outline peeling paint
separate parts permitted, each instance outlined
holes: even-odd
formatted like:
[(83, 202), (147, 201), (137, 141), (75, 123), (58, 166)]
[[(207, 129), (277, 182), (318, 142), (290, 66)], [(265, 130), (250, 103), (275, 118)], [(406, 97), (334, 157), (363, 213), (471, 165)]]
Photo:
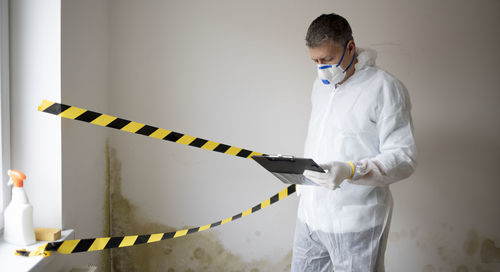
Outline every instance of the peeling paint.
[[(248, 271), (252, 272), (269, 271), (290, 271), (292, 251), (279, 260), (262, 259), (250, 262), (244, 261), (242, 257), (234, 254), (225, 249), (215, 232), (206, 232), (193, 234), (183, 237), (150, 244), (139, 245), (132, 247), (111, 250), (111, 266), (113, 271), (167, 271), (171, 272), (204, 271)], [(144, 233), (154, 233), (172, 231), (176, 229), (167, 225), (152, 221), (144, 217), (139, 208), (122, 195), (121, 186), (121, 163), (117, 157), (116, 151), (108, 146), (108, 162), (111, 197), (110, 201), (111, 207), (110, 217), (111, 235), (116, 236)]]

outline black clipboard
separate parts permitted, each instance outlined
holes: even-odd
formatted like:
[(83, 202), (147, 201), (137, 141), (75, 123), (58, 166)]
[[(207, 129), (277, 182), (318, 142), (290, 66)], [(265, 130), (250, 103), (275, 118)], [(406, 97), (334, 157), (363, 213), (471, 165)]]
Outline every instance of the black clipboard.
[(262, 156), (252, 156), (253, 159), (263, 167), (269, 171), (275, 176), (283, 182), (287, 184), (316, 185), (318, 185), (311, 181), (301, 174), (306, 170), (310, 170), (324, 173), (325, 171), (313, 160), (309, 158), (300, 158), (291, 156), (275, 155), (264, 155)]
[(255, 161), (268, 170), (272, 172), (279, 173), (298, 174), (302, 174), (306, 170), (310, 170), (320, 172), (325, 172), (314, 160), (307, 158), (299, 158), (291, 156), (275, 155), (264, 155), (262, 156), (251, 156)]

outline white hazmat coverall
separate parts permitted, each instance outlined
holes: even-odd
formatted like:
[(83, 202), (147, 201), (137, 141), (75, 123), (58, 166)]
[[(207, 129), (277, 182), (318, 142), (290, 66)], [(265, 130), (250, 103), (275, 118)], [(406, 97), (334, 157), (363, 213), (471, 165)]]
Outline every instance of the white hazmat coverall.
[(352, 180), (344, 180), (338, 189), (332, 190), (317, 186), (297, 185), (300, 197), (294, 242), (292, 264), (292, 271), (380, 271), (384, 271), (384, 255), (393, 204), (389, 184), (410, 177), (416, 166), (416, 154), (411, 115), (411, 104), (407, 90), (401, 82), (386, 72), (375, 66), (376, 51), (358, 49), (358, 61), (355, 66), (355, 73), (342, 84), (337, 86), (325, 85), (318, 79), (314, 82), (312, 93), (312, 110), (305, 147), (305, 157), (312, 158), (320, 164), (336, 161), (352, 161), (356, 167)]

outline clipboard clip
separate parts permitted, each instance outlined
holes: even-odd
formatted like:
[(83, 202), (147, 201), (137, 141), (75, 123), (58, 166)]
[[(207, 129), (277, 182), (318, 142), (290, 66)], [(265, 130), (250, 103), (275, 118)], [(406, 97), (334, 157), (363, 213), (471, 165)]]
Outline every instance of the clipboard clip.
[(284, 155), (278, 154), (276, 155), (265, 155), (265, 156), (268, 160), (275, 161), (287, 161), (294, 162), (295, 160), (294, 156), (290, 155)]

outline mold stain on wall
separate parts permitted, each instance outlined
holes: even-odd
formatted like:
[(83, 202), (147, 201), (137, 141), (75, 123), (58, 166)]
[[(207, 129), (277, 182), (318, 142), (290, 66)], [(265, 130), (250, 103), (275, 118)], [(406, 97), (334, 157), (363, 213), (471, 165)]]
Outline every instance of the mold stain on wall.
[[(109, 142), (106, 138), (105, 149), (106, 175), (105, 190), (104, 196), (105, 196), (103, 208), (104, 219), (103, 224), (103, 230), (104, 236), (108, 237), (111, 236), (110, 214), (111, 210), (110, 193), (110, 184), (111, 180), (109, 148)], [(103, 251), (101, 256), (100, 271), (111, 271), (111, 254), (110, 250)]]
[[(184, 272), (199, 271), (247, 271), (251, 272), (272, 271), (290, 271), (291, 251), (285, 256), (278, 260), (262, 259), (249, 262), (225, 249), (214, 232), (208, 231), (203, 232), (164, 241), (124, 248), (110, 250), (108, 254), (104, 256), (102, 266), (108, 271), (164, 271), (173, 272), (180, 271)], [(110, 220), (104, 224), (109, 226), (110, 236), (121, 236), (126, 235), (156, 233), (174, 231), (175, 229), (165, 224), (149, 220), (142, 215), (139, 208), (122, 195), (121, 188), (121, 163), (117, 157), (116, 150), (108, 146), (106, 150), (108, 169), (108, 180), (110, 196), (108, 213)]]
[[(195, 271), (248, 271), (252, 272), (269, 271), (290, 271), (291, 251), (280, 260), (272, 260), (266, 259), (249, 262), (225, 249), (214, 232), (207, 231), (178, 238), (146, 245), (140, 245), (127, 248), (107, 250), (103, 251), (100, 268), (104, 271), (166, 271), (171, 272), (180, 271), (184, 272)], [(423, 250), (434, 249), (441, 262), (423, 265), (421, 271), (429, 272), (434, 271), (484, 272), (493, 271), (500, 262), (500, 248), (496, 246), (495, 240), (479, 235), (475, 229), (469, 229), (464, 238), (463, 247), (454, 247), (452, 242), (445, 235), (429, 233), (425, 233), (417, 228), (390, 233), (389, 237), (391, 244), (410, 239), (415, 241), (417, 247)], [(105, 219), (103, 223), (104, 232), (106, 236), (116, 236), (174, 231), (175, 229), (167, 225), (152, 221), (142, 215), (139, 208), (134, 205), (121, 194), (121, 164), (114, 149), (106, 145), (107, 176), (105, 189), (107, 198), (104, 207)], [(442, 229), (446, 234), (455, 231), (452, 226), (441, 224)]]
[(495, 246), (495, 245), (494, 241), (489, 239), (485, 239), (482, 244), (480, 255), (481, 257), (481, 261), (484, 263), (500, 263), (500, 248)]
[(391, 243), (397, 243), (401, 241), (408, 240), (415, 242), (415, 245), (423, 251), (431, 251), (439, 258), (439, 262), (423, 264), (420, 271), (424, 272), (445, 271), (470, 272), (468, 271), (487, 272), (498, 271), (500, 260), (500, 248), (497, 247), (494, 240), (481, 235), (474, 229), (469, 229), (466, 233), (462, 244), (452, 239), (453, 235), (450, 235), (456, 230), (453, 226), (443, 223), (438, 231), (431, 233), (425, 233), (416, 228), (409, 230), (403, 230), (396, 232), (391, 232), (389, 238)]

